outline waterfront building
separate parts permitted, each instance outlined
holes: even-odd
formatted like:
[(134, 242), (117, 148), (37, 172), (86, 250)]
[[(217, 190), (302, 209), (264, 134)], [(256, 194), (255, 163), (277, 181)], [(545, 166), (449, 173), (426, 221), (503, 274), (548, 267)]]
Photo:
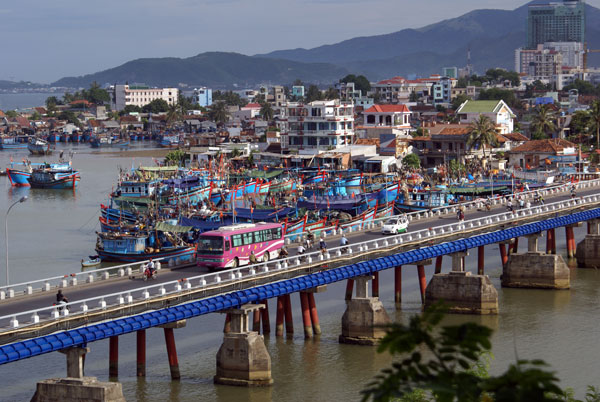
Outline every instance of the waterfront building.
[(505, 134), (512, 133), (514, 128), (514, 119), (515, 115), (508, 105), (502, 100), (485, 100), (481, 101), (467, 100), (456, 110), (456, 117), (457, 115), (461, 124), (469, 124), (478, 119), (480, 115), (484, 115), (490, 118), (499, 134)]
[(530, 49), (536, 49), (538, 45), (548, 42), (585, 42), (585, 2), (582, 0), (565, 0), (561, 2), (553, 2), (545, 4), (533, 4), (528, 6), (528, 18), (527, 47)]
[(352, 103), (338, 100), (328, 100), (324, 101), (316, 101), (306, 104), (295, 102), (283, 105), (280, 110), (279, 123), (282, 128), (281, 139), (283, 149), (303, 150), (309, 152), (316, 153), (321, 150), (335, 149), (351, 144), (354, 137), (354, 107)]
[(114, 85), (109, 89), (109, 93), (111, 96), (111, 108), (118, 111), (123, 110), (126, 106), (130, 105), (142, 107), (157, 99), (161, 99), (165, 101), (170, 105), (175, 105), (178, 101), (179, 90), (176, 88), (153, 88), (143, 85), (133, 85), (131, 86), (126, 84), (124, 85)]
[(207, 107), (213, 104), (212, 96), (212, 89), (207, 88), (205, 87), (194, 89), (192, 97), (194, 102), (203, 107)]
[(558, 156), (573, 156), (577, 154), (577, 149), (575, 144), (563, 139), (557, 138), (552, 139), (536, 140), (528, 141), (513, 149), (509, 153), (509, 162), (510, 166), (517, 167), (524, 169), (535, 169), (539, 167), (543, 167), (547, 164), (546, 160), (549, 160)]

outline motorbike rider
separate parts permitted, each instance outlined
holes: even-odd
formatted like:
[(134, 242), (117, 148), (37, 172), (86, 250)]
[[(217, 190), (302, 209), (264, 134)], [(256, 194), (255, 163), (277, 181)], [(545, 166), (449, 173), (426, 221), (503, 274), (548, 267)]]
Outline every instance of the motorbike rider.
[(156, 274), (156, 272), (155, 263), (154, 263), (152, 258), (151, 257), (146, 265), (144, 274), (145, 274), (146, 279), (154, 277)]
[(347, 251), (347, 247), (349, 243), (349, 242), (344, 233), (342, 233), (342, 236), (340, 240), (340, 245), (342, 253)]

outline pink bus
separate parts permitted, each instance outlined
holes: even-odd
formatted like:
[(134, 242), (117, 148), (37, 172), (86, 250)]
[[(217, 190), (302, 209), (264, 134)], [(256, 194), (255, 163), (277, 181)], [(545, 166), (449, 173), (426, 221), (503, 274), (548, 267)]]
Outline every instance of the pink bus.
[(204, 266), (210, 269), (219, 269), (232, 268), (247, 265), (252, 251), (255, 255), (258, 261), (265, 262), (278, 257), (280, 249), (284, 246), (283, 232), (281, 224), (260, 222), (255, 224), (239, 224), (228, 226), (224, 226), (215, 231), (206, 232), (201, 235), (198, 240), (196, 253), (198, 266)]

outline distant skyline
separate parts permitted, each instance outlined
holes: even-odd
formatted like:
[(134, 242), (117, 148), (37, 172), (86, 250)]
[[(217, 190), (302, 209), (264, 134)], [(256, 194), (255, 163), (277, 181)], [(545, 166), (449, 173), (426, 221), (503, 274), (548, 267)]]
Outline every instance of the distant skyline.
[[(138, 58), (167, 57), (188, 57), (209, 51), (234, 52), (251, 55), (292, 48), (310, 48), (338, 42), (360, 36), (370, 36), (390, 33), (409, 28), (418, 28), (447, 19), (454, 18), (473, 10), (488, 8), (512, 10), (528, 3), (522, 0), (506, 0), (500, 3), (496, 0), (424, 0), (419, 2), (391, 0), (221, 0), (107, 0), (100, 2), (22, 0), (0, 5), (0, 32), (3, 38), (0, 80), (25, 81), (49, 83), (66, 76), (78, 76), (105, 70)], [(588, 4), (600, 8), (600, 0), (586, 0)]]

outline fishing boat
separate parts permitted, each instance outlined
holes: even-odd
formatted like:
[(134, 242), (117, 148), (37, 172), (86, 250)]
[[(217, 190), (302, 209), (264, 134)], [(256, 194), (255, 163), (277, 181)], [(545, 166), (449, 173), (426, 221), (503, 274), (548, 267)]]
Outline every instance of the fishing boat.
[(348, 222), (340, 223), (339, 227), (345, 230), (350, 230), (355, 231), (365, 229), (366, 225), (373, 221), (376, 215), (377, 211), (377, 205), (373, 208), (369, 209)]
[(159, 246), (154, 235), (150, 235), (146, 233), (133, 234), (131, 233), (97, 233), (98, 237), (96, 247), (96, 251), (102, 261), (123, 262), (123, 263), (144, 261), (150, 258), (165, 258), (180, 262), (193, 262), (194, 248), (188, 245), (175, 245), (170, 242), (165, 241), (163, 246)]
[(100, 257), (96, 255), (97, 256), (90, 256), (88, 260), (81, 260), (81, 266), (84, 268), (92, 267), (100, 265), (101, 263), (102, 262)]
[(178, 147), (179, 143), (179, 136), (175, 135), (169, 135), (171, 136), (164, 135), (166, 136), (163, 136), (159, 143), (159, 146), (165, 148), (174, 148)]
[(11, 186), (24, 187), (30, 187), (29, 179), (31, 176), (31, 172), (23, 170), (19, 170), (10, 168), (6, 168), (6, 172), (8, 176)]
[(50, 147), (50, 143), (40, 138), (32, 138), (28, 143), (27, 147), (30, 153), (34, 155), (49, 155), (52, 153), (52, 149)]
[(23, 149), (27, 148), (27, 144), (25, 143), (20, 143), (16, 137), (1, 137), (0, 140), (0, 150), (11, 149)]
[(72, 169), (70, 166), (66, 167), (58, 167), (47, 164), (39, 168), (33, 170), (29, 179), (29, 183), (32, 188), (53, 189), (74, 189), (78, 184), (81, 178), (78, 171)]
[(125, 148), (129, 147), (130, 145), (130, 140), (128, 139), (126, 140), (119, 140), (114, 142), (113, 141), (111, 145), (116, 147)]

